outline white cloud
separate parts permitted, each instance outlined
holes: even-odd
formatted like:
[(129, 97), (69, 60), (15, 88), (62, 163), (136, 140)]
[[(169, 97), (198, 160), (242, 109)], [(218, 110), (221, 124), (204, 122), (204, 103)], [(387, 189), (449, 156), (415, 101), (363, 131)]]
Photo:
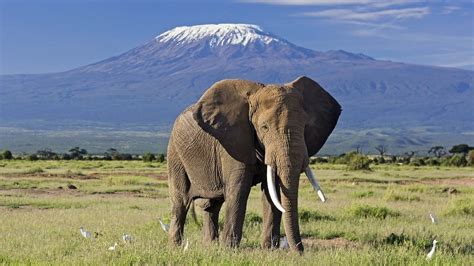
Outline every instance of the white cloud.
[(410, 18), (414, 18), (419, 19), (431, 13), (429, 7), (416, 7), (414, 8), (388, 9), (384, 10), (371, 11), (357, 12), (350, 9), (330, 9), (321, 11), (313, 12), (306, 12), (301, 14), (305, 16), (325, 18), (331, 19), (339, 21), (377, 21), (383, 19), (394, 19), (401, 20)]
[(449, 14), (461, 9), (459, 6), (444, 6), (442, 12), (440, 13), (445, 14)]

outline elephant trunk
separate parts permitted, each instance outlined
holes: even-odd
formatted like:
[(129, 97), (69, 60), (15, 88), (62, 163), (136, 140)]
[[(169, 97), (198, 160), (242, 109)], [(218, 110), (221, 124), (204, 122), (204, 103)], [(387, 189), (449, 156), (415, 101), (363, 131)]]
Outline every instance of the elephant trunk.
[[(281, 190), (281, 205), (277, 207), (277, 203), (272, 199), (278, 209), (282, 208), (283, 215), (282, 215), (285, 231), (290, 248), (297, 251), (302, 252), (304, 249), (301, 239), (299, 227), (298, 214), (298, 198), (299, 178), (300, 174), (308, 166), (308, 156), (306, 147), (303, 136), (293, 136), (293, 140), (285, 139), (284, 143), (289, 144), (278, 147), (276, 152), (267, 153), (271, 157), (266, 158), (267, 165), (274, 167), (269, 167), (269, 169), (275, 169)], [(268, 189), (271, 189), (270, 184)], [(300, 137), (296, 139), (295, 137)]]

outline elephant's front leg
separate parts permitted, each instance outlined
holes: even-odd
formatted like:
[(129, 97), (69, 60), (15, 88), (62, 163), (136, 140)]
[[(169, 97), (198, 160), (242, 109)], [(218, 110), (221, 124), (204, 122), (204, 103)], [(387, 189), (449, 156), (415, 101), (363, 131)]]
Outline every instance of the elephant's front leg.
[(231, 180), (235, 180), (229, 184), (226, 184), (226, 193), (225, 197), (226, 207), (223, 237), (224, 244), (229, 247), (236, 247), (240, 244), (245, 216), (247, 201), (250, 192), (251, 184), (251, 180), (250, 175), (242, 175), (237, 178)]
[[(272, 202), (265, 182), (262, 182), (262, 193), (263, 217), (263, 231), (262, 248), (278, 248), (280, 239), (280, 228), (282, 213), (276, 208)], [(276, 190), (279, 191), (279, 189)]]

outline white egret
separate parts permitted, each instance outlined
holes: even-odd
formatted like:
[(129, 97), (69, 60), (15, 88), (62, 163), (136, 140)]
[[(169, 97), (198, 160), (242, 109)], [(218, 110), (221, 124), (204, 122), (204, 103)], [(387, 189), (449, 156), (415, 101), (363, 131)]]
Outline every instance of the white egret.
[(81, 235), (86, 238), (91, 238), (91, 234), (88, 230), (87, 232), (81, 225), (80, 229)]
[(115, 251), (117, 246), (118, 246), (118, 243), (115, 242), (114, 245), (109, 247), (108, 250), (111, 251)]
[(183, 249), (183, 251), (187, 251), (189, 247), (189, 241), (187, 238), (186, 241), (185, 245)]
[(289, 247), (288, 241), (286, 237), (286, 236), (282, 237), (280, 239), (280, 249), (288, 249)]
[(122, 239), (124, 243), (130, 243), (132, 240), (132, 236), (128, 234), (123, 234)]
[(168, 232), (169, 228), (169, 225), (164, 223), (161, 218), (158, 218), (161, 226), (164, 231), (167, 232)]
[(433, 244), (432, 248), (428, 254), (427, 254), (426, 258), (427, 260), (431, 260), (435, 252), (436, 247), (436, 243), (439, 242), (435, 239), (434, 241), (433, 239)]
[(433, 215), (435, 214), (429, 213), (429, 215), (433, 224), (437, 223), (437, 218)]

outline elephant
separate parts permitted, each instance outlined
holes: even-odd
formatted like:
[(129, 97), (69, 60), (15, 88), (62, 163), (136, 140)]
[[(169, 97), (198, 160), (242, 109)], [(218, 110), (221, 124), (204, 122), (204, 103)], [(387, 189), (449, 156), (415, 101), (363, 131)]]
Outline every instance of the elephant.
[(211, 242), (218, 239), (218, 218), (222, 203), (226, 203), (224, 224), (221, 240), (226, 246), (235, 247), (240, 244), (248, 197), (252, 186), (262, 183), (263, 227), (262, 247), (267, 248), (278, 247), (280, 236), (280, 225), (283, 217), (284, 229), (291, 250), (303, 252), (298, 217), (298, 194), (300, 173), (305, 172), (313, 185), (315, 180), (309, 168), (309, 157), (319, 151), (335, 127), (341, 112), (341, 107), (337, 101), (317, 83), (308, 77), (302, 76), (291, 82), (281, 85), (274, 84), (266, 85), (261, 83), (244, 80), (230, 79), (217, 82), (210, 87), (197, 102), (184, 110), (176, 119), (169, 140), (167, 155), (170, 198), (172, 204), (169, 237), (171, 243), (177, 245), (182, 243), (186, 214), (190, 205), (193, 201), (203, 209), (203, 222), (204, 242)]

